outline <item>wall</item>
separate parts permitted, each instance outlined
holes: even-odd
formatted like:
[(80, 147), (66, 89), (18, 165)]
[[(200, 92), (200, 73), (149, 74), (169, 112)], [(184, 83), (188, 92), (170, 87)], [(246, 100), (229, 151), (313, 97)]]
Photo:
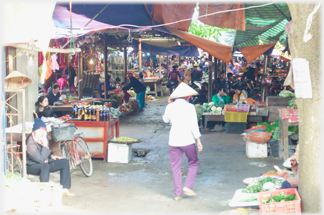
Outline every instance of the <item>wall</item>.
[(299, 114), (299, 127), (300, 131), (299, 136), (300, 152), (299, 167), (299, 171), (298, 175), (299, 179), (299, 190), (302, 200), (302, 212), (307, 213), (317, 213), (321, 212), (321, 192), (322, 184), (320, 171), (321, 169), (321, 128), (321, 116), (322, 110), (320, 102), (322, 98), (321, 83), (321, 55), (320, 51), (321, 43), (321, 16), (320, 18), (321, 8), (314, 14), (310, 28), (307, 32), (311, 34), (312, 38), (308, 42), (304, 42), (303, 38), (305, 31), (309, 14), (313, 12), (316, 4), (294, 3), (288, 3), (293, 22), (288, 38), (289, 45), (291, 52), (292, 58), (304, 58), (309, 61), (310, 73), (311, 77), (313, 98), (309, 99), (297, 99), (298, 110)]

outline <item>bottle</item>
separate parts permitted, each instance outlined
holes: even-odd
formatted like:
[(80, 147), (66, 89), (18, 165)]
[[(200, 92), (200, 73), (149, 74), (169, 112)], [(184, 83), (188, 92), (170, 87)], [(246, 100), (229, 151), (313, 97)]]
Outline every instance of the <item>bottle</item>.
[(82, 110), (81, 114), (82, 112), (82, 116), (81, 120), (85, 120), (85, 109), (83, 105), (81, 108)]
[(100, 120), (98, 121), (103, 121), (103, 110), (101, 105), (99, 109), (100, 115)]
[(74, 106), (74, 114), (73, 118), (78, 118), (78, 107), (76, 103)]
[(88, 109), (88, 121), (92, 121), (92, 106), (89, 106)]
[(78, 106), (78, 119), (81, 120), (82, 120), (82, 107), (80, 106)]
[(92, 121), (96, 121), (97, 116), (96, 115), (96, 110), (95, 106), (93, 106), (92, 111)]

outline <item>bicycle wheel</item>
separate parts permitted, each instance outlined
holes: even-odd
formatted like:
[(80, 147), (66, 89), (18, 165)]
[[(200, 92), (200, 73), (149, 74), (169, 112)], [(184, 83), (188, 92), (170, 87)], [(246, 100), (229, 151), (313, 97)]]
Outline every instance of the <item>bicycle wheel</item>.
[[(17, 174), (18, 175), (22, 177), (23, 177), (22, 163), (19, 157), (15, 154), (9, 152), (7, 153), (6, 154), (6, 174), (11, 173)], [(13, 163), (12, 161), (13, 158)]]
[(69, 143), (65, 142), (60, 146), (61, 156), (63, 158), (65, 158), (69, 160), (70, 173), (71, 175), (75, 167), (74, 161), (72, 157), (67, 149), (66, 143), (67, 144)]
[(90, 152), (89, 151), (88, 146), (85, 141), (82, 137), (78, 137), (75, 141), (76, 144), (77, 142), (77, 149), (81, 163), (80, 162), (80, 167), (83, 173), (88, 177), (89, 177), (92, 175), (93, 171), (93, 166)]

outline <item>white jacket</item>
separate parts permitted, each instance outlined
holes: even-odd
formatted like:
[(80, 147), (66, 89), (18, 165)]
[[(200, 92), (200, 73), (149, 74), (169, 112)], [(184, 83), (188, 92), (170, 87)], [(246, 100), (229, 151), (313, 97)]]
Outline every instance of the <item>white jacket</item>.
[(195, 106), (189, 103), (183, 99), (176, 99), (174, 102), (167, 105), (163, 119), (165, 123), (171, 123), (171, 128), (169, 138), (169, 146), (185, 146), (196, 143), (196, 138), (200, 138), (201, 134), (199, 130), (196, 112)]

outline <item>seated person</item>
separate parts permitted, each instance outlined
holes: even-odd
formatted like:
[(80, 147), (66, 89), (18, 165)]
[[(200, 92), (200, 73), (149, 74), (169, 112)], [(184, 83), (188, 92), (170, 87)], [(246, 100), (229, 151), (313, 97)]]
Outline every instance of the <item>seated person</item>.
[(216, 90), (216, 94), (212, 97), (212, 100), (216, 105), (219, 104), (220, 101), (224, 102), (224, 104), (228, 104), (230, 103), (230, 99), (227, 95), (225, 92), (224, 94), (223, 87), (219, 86)]
[(46, 95), (46, 96), (48, 99), (48, 101), (49, 105), (53, 105), (54, 103), (54, 102), (58, 101), (60, 96), (60, 91), (59, 93), (60, 88), (59, 85), (55, 84), (52, 88)]
[(281, 186), (282, 189), (291, 188), (297, 188), (298, 191), (298, 165), (297, 161), (299, 160), (299, 143), (296, 147), (295, 155), (294, 157), (290, 159), (291, 164), (291, 168), (293, 172), (294, 176), (292, 176), (286, 172), (282, 171), (279, 171), (277, 172), (279, 176), (285, 178), (286, 181), (283, 182)]
[(236, 87), (234, 96), (233, 97), (233, 103), (236, 104), (246, 104), (247, 102), (247, 98), (242, 91), (243, 90), (242, 86), (237, 86), (239, 87)]
[(27, 174), (38, 175), (40, 176), (40, 182), (49, 182), (50, 172), (60, 171), (60, 183), (63, 187), (63, 195), (73, 196), (75, 195), (68, 190), (71, 186), (71, 179), (70, 174), (69, 161), (58, 156), (54, 156), (52, 151), (48, 148), (49, 142), (47, 136), (47, 132), (45, 123), (40, 119), (36, 118), (33, 126), (32, 133), (28, 136), (26, 140), (27, 152)]
[(40, 96), (35, 104), (35, 111), (37, 115), (34, 114), (35, 119), (36, 118), (40, 118), (44, 116), (45, 117), (57, 117), (54, 113), (52, 108), (49, 105), (48, 98), (45, 96)]

